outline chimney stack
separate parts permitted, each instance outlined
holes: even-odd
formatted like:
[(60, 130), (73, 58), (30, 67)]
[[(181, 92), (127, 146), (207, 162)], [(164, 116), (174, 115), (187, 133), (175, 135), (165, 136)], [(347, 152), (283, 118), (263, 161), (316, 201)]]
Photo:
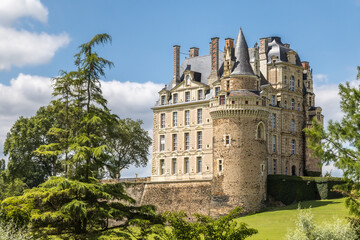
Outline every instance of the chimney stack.
[(199, 48), (195, 47), (191, 47), (193, 48), (190, 48), (189, 53), (189, 58), (191, 58), (199, 56)]
[(309, 63), (310, 62), (304, 61), (303, 60), (302, 65), (304, 69), (304, 70), (308, 70), (310, 68)]
[(180, 81), (180, 46), (178, 45), (174, 45), (173, 48), (173, 54), (174, 52), (173, 60), (174, 68), (173, 79), (173, 83), (175, 83), (177, 85)]
[(217, 37), (213, 37), (215, 38), (211, 38), (210, 48), (211, 62), (211, 69), (212, 73), (214, 70), (217, 74), (218, 71), (219, 59), (219, 38)]

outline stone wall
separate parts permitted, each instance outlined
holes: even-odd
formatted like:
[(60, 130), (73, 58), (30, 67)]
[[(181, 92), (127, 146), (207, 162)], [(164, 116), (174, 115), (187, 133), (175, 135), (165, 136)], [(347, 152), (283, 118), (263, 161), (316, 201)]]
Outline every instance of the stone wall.
[(183, 181), (181, 182), (161, 182), (139, 183), (135, 183), (128, 187), (127, 190), (128, 194), (136, 200), (137, 204), (144, 205), (148, 204), (155, 205), (159, 214), (165, 211), (180, 211), (182, 210), (187, 212), (189, 216), (195, 213), (201, 213), (199, 214), (209, 215), (210, 211), (211, 181)]

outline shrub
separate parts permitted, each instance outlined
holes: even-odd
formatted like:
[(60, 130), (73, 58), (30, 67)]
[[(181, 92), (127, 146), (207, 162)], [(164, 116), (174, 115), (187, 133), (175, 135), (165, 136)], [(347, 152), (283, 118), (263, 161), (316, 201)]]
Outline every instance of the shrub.
[(316, 225), (313, 220), (313, 215), (310, 209), (305, 210), (299, 210), (299, 214), (298, 219), (296, 223), (296, 228), (288, 233), (286, 237), (287, 240), (342, 240), (346, 239), (349, 240), (353, 240), (357, 239), (356, 231), (352, 228), (350, 223), (345, 220), (337, 219), (333, 222), (328, 222), (321, 225)]

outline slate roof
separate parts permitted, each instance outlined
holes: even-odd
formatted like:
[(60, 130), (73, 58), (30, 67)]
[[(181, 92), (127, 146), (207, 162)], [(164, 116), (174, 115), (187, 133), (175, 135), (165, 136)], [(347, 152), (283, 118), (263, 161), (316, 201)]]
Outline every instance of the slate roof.
[[(271, 57), (273, 56), (277, 56), (277, 61), (288, 62), (287, 56), (287, 52), (291, 51), (292, 49), (285, 46), (284, 45), (281, 41), (281, 38), (279, 37), (268, 37), (268, 53), (267, 51), (268, 59), (268, 63), (271, 63)], [(298, 55), (296, 53), (296, 65), (301, 66), (302, 66), (301, 61)]]
[[(195, 81), (197, 81), (208, 85), (208, 78), (210, 74), (211, 70), (211, 56), (209, 55), (202, 55), (204, 56), (199, 56), (191, 58), (186, 58), (182, 63), (180, 67), (180, 81), (184, 81), (184, 71), (189, 70), (194, 71), (195, 73)], [(222, 76), (224, 67), (224, 53), (220, 52), (219, 53), (219, 76)], [(172, 82), (168, 85), (167, 90), (171, 90), (172, 88)]]
[(253, 69), (252, 68), (250, 64), (249, 51), (247, 43), (243, 34), (242, 29), (240, 29), (235, 45), (235, 53), (236, 61), (234, 65), (232, 73), (229, 75), (254, 75)]

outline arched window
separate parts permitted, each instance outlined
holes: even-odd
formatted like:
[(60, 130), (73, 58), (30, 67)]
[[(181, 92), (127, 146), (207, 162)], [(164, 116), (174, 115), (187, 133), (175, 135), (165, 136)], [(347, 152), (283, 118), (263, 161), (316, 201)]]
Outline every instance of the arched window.
[(290, 123), (290, 131), (294, 132), (295, 130), (295, 120), (292, 119)]
[(291, 154), (295, 154), (295, 141), (293, 138), (291, 141)]
[(291, 104), (290, 109), (293, 110), (295, 109), (295, 101), (292, 97), (291, 102)]
[(261, 122), (260, 122), (257, 127), (257, 139), (258, 139), (261, 140), (259, 139), (264, 140), (265, 138), (265, 131), (264, 124)]
[(290, 91), (294, 91), (295, 83), (295, 81), (293, 76), (291, 76), (290, 79)]
[(292, 167), (292, 176), (296, 176), (296, 168), (294, 164)]

